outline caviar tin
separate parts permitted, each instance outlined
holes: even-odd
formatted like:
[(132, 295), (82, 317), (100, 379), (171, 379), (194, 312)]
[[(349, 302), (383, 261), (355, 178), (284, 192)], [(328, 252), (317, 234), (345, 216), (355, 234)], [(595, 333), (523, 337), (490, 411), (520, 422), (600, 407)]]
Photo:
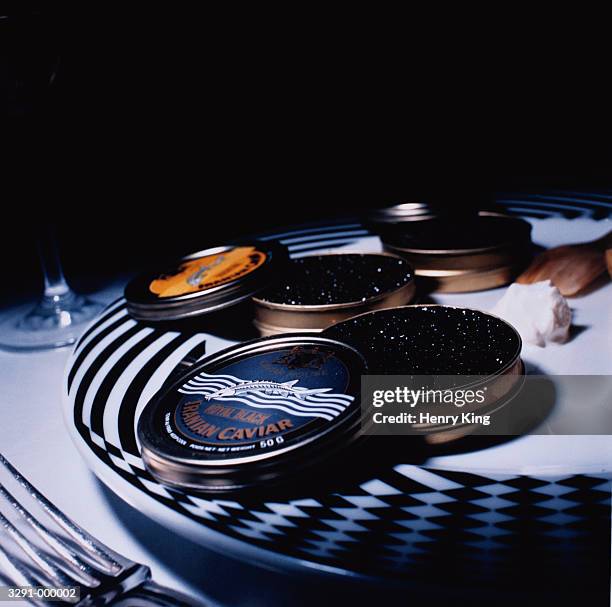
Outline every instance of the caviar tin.
[[(522, 384), (524, 367), (520, 357), (522, 342), (519, 334), (511, 325), (494, 316), (478, 310), (438, 305), (411, 305), (365, 313), (337, 324), (325, 330), (322, 335), (351, 345), (359, 350), (365, 358), (371, 374), (384, 374), (422, 376), (457, 376), (457, 386), (468, 387), (461, 376), (472, 382), (477, 377), (479, 384), (470, 384), (472, 388), (486, 385), (489, 395), (480, 408), (474, 406), (473, 411), (492, 413), (510, 401)], [(429, 442), (445, 442), (469, 433), (469, 426), (448, 428), (434, 424), (414, 428), (426, 433)]]
[(400, 257), (388, 254), (358, 254), (348, 253), (310, 256), (291, 260), (284, 276), (273, 285), (253, 298), (255, 304), (254, 323), (262, 335), (270, 335), (295, 331), (306, 332), (318, 332), (333, 324), (361, 313), (378, 309), (408, 304), (415, 294), (414, 274), (411, 265)]
[(414, 266), (417, 276), (425, 277), (434, 290), (445, 292), (461, 292), (481, 290), (507, 284), (518, 274), (531, 254), (530, 224), (522, 219), (484, 211), (472, 217), (458, 218), (432, 218), (408, 224), (402, 223), (382, 233), (381, 238), (385, 250), (404, 257)]
[(424, 201), (412, 201), (400, 203), (393, 206), (370, 210), (365, 218), (366, 223), (374, 228), (379, 227), (382, 229), (390, 225), (403, 222), (418, 221), (435, 217), (439, 214), (440, 210), (436, 206)]
[(426, 286), (426, 290), (442, 293), (457, 293), (478, 291), (496, 288), (511, 283), (520, 272), (524, 265), (522, 262), (517, 264), (472, 271), (452, 270), (420, 269), (418, 272), (420, 283)]
[(465, 204), (457, 205), (449, 204), (449, 200), (409, 201), (386, 207), (369, 210), (363, 218), (364, 224), (376, 233), (381, 234), (402, 227), (410, 228), (414, 222), (432, 219), (441, 219), (446, 221), (465, 220), (471, 217), (494, 215), (509, 217), (494, 204), (490, 204), (477, 195), (473, 200), (464, 200)]
[(163, 388), (145, 408), (138, 424), (138, 433), (144, 463), (152, 475), (164, 484), (210, 492), (229, 491), (276, 480), (327, 459), (357, 439), (360, 425), (360, 376), (368, 369), (365, 359), (355, 348), (332, 339), (302, 334), (263, 338), (228, 348), (203, 360), (182, 376)]
[(183, 319), (220, 310), (246, 299), (269, 284), (276, 272), (281, 271), (288, 258), (286, 249), (282, 245), (254, 241), (256, 242), (211, 248), (194, 253), (178, 260), (162, 270), (149, 272), (136, 277), (126, 286), (125, 293), (129, 313), (138, 320), (161, 321)]
[(492, 376), (507, 372), (519, 362), (522, 344), (520, 335), (511, 325), (495, 316), (479, 310), (441, 305), (423, 304), (390, 308), (360, 315), (337, 324), (325, 330), (322, 336), (341, 341), (358, 349), (367, 360), (370, 373), (391, 374)]

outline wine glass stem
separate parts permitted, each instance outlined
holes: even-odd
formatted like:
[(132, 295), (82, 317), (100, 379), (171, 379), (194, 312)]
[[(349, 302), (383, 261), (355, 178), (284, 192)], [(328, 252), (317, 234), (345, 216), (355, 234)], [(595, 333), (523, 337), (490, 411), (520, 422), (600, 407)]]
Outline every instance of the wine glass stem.
[(56, 300), (66, 297), (70, 292), (70, 288), (65, 279), (59, 257), (55, 235), (52, 228), (45, 228), (40, 232), (38, 243), (39, 251), (44, 278), (44, 297)]

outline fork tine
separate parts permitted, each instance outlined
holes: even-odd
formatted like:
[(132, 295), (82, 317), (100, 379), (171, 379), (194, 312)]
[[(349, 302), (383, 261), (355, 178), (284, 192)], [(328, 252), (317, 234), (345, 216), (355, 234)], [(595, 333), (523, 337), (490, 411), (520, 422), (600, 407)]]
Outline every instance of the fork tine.
[(90, 565), (81, 560), (78, 556), (67, 544), (38, 521), (28, 510), (24, 508), (4, 486), (0, 482), (0, 494), (11, 506), (48, 545), (76, 569), (75, 573), (81, 578), (81, 581), (89, 586), (97, 586), (99, 583), (96, 573)]
[(16, 586), (35, 586), (39, 583), (21, 563), (17, 558), (12, 555), (0, 544), (0, 556), (4, 562), (6, 567), (2, 571), (3, 577), (6, 577), (10, 584)]
[(71, 586), (75, 584), (75, 580), (56, 567), (54, 563), (33, 545), (29, 541), (1, 512), (0, 514), (0, 523), (23, 552), (41, 569), (44, 574), (59, 586)]
[(108, 572), (114, 575), (122, 571), (122, 565), (110, 554), (107, 548), (102, 545), (85, 531), (68, 518), (31, 485), (8, 461), (0, 452), (0, 462), (11, 475), (31, 496), (60, 527), (89, 555), (101, 566)]
[[(49, 585), (49, 581), (40, 573), (40, 579), (36, 579), (27, 568), (19, 559), (8, 552), (0, 544), (0, 565), (5, 564), (1, 569), (0, 580), (7, 585), (19, 587), (26, 586), (36, 587), (42, 583)], [(28, 601), (33, 604), (43, 606), (49, 604), (34, 597), (28, 597)], [(68, 597), (65, 600), (70, 603), (76, 603), (79, 599)]]

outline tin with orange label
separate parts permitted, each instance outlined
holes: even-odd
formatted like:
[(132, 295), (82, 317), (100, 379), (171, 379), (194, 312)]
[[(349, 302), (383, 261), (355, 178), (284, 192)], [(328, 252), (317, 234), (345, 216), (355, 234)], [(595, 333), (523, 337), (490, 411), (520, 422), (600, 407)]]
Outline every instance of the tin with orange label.
[(236, 304), (250, 297), (268, 285), (276, 272), (284, 267), (288, 259), (287, 250), (281, 245), (255, 241), (250, 243), (216, 247), (202, 250), (182, 258), (160, 271), (147, 272), (133, 279), (125, 289), (128, 311), (136, 320), (161, 321), (184, 319), (220, 310)]

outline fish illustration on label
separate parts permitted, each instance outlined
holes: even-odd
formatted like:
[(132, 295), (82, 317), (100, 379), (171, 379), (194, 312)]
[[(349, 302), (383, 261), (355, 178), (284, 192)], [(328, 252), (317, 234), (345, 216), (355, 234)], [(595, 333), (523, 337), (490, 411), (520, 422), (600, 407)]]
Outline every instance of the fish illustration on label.
[(271, 395), (277, 394), (285, 397), (289, 395), (293, 395), (300, 399), (304, 399), (308, 395), (320, 394), (330, 392), (332, 388), (325, 388), (311, 389), (295, 386), (299, 381), (298, 379), (282, 383), (262, 380), (252, 381), (247, 381), (225, 387), (205, 396), (206, 400), (217, 398), (229, 397), (250, 392), (256, 392)]
[(209, 264), (204, 264), (185, 280), (190, 285), (195, 287), (199, 287), (201, 281), (205, 274), (215, 267), (225, 262), (225, 256), (219, 255), (216, 259)]
[(160, 298), (175, 297), (218, 287), (243, 278), (250, 274), (262, 266), (268, 258), (267, 254), (253, 246), (237, 246), (219, 253), (215, 253), (192, 259), (187, 259), (172, 271), (157, 277), (149, 283), (149, 291)]
[(309, 388), (297, 385), (300, 379), (282, 381), (241, 379), (231, 375), (217, 375), (202, 373), (185, 383), (178, 391), (183, 394), (190, 395), (198, 394), (202, 396), (204, 401), (220, 400), (241, 403), (257, 409), (277, 409), (299, 417), (317, 417), (330, 420), (339, 415), (349, 406), (354, 399), (351, 395), (335, 393), (332, 388), (325, 387)]

